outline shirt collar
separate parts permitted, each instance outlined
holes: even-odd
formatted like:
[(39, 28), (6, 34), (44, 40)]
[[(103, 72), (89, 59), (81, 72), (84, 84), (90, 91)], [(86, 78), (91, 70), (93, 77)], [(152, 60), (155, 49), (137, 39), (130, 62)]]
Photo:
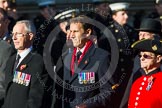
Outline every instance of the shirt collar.
[(24, 58), (28, 55), (31, 50), (31, 48), (29, 48), (20, 53), (16, 53), (19, 54), (21, 58), (20, 59), (18, 65), (19, 65)]
[(142, 75), (149, 76), (156, 73), (160, 72), (160, 68), (158, 68), (152, 71), (147, 74), (145, 73), (143, 69), (141, 69), (141, 72), (144, 74)]
[(80, 51), (83, 53), (84, 49), (85, 49), (86, 45), (84, 47), (79, 50), (78, 49), (77, 47), (77, 52)]

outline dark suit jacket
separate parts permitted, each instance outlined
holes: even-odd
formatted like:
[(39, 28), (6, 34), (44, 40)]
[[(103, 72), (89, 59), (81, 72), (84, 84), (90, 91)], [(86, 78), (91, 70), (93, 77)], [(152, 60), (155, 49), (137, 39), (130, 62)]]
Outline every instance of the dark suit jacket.
[(11, 54), (12, 54), (13, 50), (12, 46), (5, 41), (0, 39), (0, 72), (3, 72), (4, 74), (4, 68), (5, 70), (6, 63)]
[[(56, 85), (55, 88), (56, 91), (55, 96), (56, 100), (55, 105), (56, 108), (73, 108), (77, 105), (83, 104), (83, 103), (87, 105), (88, 107), (89, 108), (98, 108), (111, 107), (109, 102), (110, 98), (114, 91), (111, 89), (111, 85), (108, 80), (111, 75), (109, 73), (106, 73), (109, 65), (108, 53), (105, 51), (99, 48), (95, 48), (95, 47), (93, 44), (84, 56), (82, 60), (76, 69), (76, 70), (73, 76), (71, 76), (70, 69), (70, 67), (72, 55), (71, 53), (63, 55), (61, 59), (59, 59), (58, 63), (56, 66), (56, 72), (58, 73), (57, 75), (61, 78), (63, 78), (63, 89), (60, 85)], [(94, 84), (81, 84), (80, 85), (78, 77), (79, 79), (78, 73), (82, 73), (83, 72), (94, 72), (95, 74), (95, 83), (96, 85), (90, 88), (86, 89), (86, 87), (89, 87), (93, 85)], [(97, 82), (102, 79), (102, 82), (99, 83), (102, 84), (97, 87)], [(102, 77), (103, 78), (107, 79), (103, 81)], [(67, 85), (69, 84), (70, 86)]]
[(8, 64), (10, 64), (6, 69), (6, 78), (5, 82), (6, 86), (6, 91), (5, 100), (3, 108), (41, 108), (42, 104), (43, 97), (45, 89), (44, 90), (47, 79), (47, 74), (45, 70), (44, 72), (44, 65), (42, 57), (40, 55), (33, 53), (30, 52), (23, 60), (19, 65), (16, 70), (17, 71), (27, 74), (31, 75), (31, 77), (29, 85), (27, 86), (13, 82), (14, 75), (14, 71), (13, 70), (16, 57), (16, 54), (14, 55), (8, 60)]
[(14, 53), (14, 48), (9, 44), (5, 41), (0, 39), (0, 103), (1, 105), (1, 100), (3, 100), (5, 93), (5, 89), (4, 85), (5, 79), (5, 68), (7, 64), (7, 60), (8, 60), (12, 53)]

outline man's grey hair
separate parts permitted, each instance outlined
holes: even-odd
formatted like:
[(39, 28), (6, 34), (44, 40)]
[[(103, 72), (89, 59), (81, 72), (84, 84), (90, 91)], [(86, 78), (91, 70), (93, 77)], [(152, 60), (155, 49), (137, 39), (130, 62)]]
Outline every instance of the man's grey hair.
[(25, 24), (25, 28), (26, 32), (30, 32), (34, 34), (35, 36), (36, 32), (36, 29), (32, 21), (28, 20), (19, 20), (21, 21), (17, 21), (16, 24), (21, 24), (21, 23)]

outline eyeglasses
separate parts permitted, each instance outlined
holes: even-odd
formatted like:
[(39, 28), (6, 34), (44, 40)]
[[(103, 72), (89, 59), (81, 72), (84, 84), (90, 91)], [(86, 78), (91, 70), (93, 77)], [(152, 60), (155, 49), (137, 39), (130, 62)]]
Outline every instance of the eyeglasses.
[(19, 33), (15, 32), (17, 33), (11, 33), (12, 38), (13, 36), (20, 37), (28, 35), (30, 33), (22, 34), (24, 33)]
[(153, 59), (153, 56), (147, 55), (148, 54), (144, 54), (142, 55), (140, 54), (138, 55), (140, 59), (142, 56), (143, 58), (148, 59)]

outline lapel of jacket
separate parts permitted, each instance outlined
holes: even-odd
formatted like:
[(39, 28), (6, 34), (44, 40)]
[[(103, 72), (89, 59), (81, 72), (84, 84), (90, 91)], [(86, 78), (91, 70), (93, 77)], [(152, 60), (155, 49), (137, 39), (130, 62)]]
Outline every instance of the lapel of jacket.
[[(32, 58), (33, 55), (30, 51), (29, 53), (21, 62), (16, 69), (17, 71), (21, 71), (21, 72), (25, 70), (27, 67), (29, 62)], [(26, 67), (23, 68), (21, 67), (24, 66)], [(25, 65), (26, 65), (27, 66), (25, 66)]]
[[(10, 66), (8, 73), (9, 71), (9, 76), (7, 76), (6, 81), (7, 82), (6, 87), (6, 94), (8, 90), (8, 89), (10, 86), (13, 79), (13, 76), (14, 72), (13, 72), (15, 60), (16, 60), (16, 54), (12, 56), (11, 59), (11, 65), (10, 63), (11, 68)], [(22, 64), (26, 64), (27, 65), (29, 61), (30, 61), (32, 57), (32, 53), (30, 52), (23, 60), (20, 64), (16, 69), (16, 71), (21, 71), (20, 68), (20, 67)]]
[(95, 50), (95, 46), (93, 44), (86, 53), (78, 66), (74, 74), (75, 75), (71, 77), (69, 81), (69, 83), (71, 83), (78, 77), (78, 73), (85, 69), (85, 67), (89, 64), (91, 56), (93, 56)]
[(9, 67), (7, 69), (5, 74), (6, 78), (5, 77), (6, 81), (6, 92), (8, 89), (9, 84), (10, 86), (10, 82), (12, 82), (13, 76), (13, 71), (16, 58), (16, 54), (15, 54), (10, 58), (9, 62), (6, 62), (10, 64), (8, 65)]
[[(10, 82), (12, 82), (13, 78), (14, 71), (13, 73), (14, 64), (16, 59), (16, 54), (12, 56), (14, 57), (11, 58), (11, 60), (10, 64), (11, 62), (10, 66), (11, 66), (8, 72), (9, 72), (9, 75), (7, 79), (6, 78), (7, 82), (7, 89), (8, 87)], [(24, 70), (21, 70), (20, 67), (24, 64), (26, 64), (27, 65), (29, 61), (30, 61), (32, 57), (32, 53), (30, 52), (22, 61), (16, 69), (16, 71), (24, 71), (25, 69), (24, 67)]]
[(64, 64), (64, 79), (65, 81), (70, 79), (68, 78), (71, 78), (71, 70), (70, 72), (71, 68), (70, 67), (71, 65), (72, 53), (69, 53), (66, 57), (64, 54), (63, 58)]

